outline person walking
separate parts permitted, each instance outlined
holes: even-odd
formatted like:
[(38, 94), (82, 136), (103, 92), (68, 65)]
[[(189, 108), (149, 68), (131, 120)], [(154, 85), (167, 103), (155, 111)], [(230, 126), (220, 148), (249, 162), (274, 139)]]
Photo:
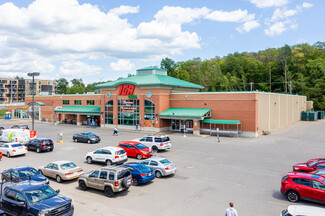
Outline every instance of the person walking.
[(225, 216), (238, 216), (236, 209), (235, 210), (234, 205), (231, 201), (229, 204), (229, 208), (226, 209)]
[(114, 129), (113, 136), (118, 135), (119, 132), (117, 128), (115, 126)]

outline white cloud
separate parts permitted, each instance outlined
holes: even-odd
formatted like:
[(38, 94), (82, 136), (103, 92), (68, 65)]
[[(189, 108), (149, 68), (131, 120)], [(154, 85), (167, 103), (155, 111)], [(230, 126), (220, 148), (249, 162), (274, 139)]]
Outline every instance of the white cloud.
[(89, 65), (83, 62), (79, 61), (64, 61), (60, 67), (59, 70), (61, 75), (65, 77), (74, 77), (72, 78), (79, 77), (86, 77), (90, 75), (99, 75), (102, 70), (102, 68), (100, 67)]
[(254, 29), (259, 27), (260, 25), (257, 21), (253, 20), (254, 21), (248, 21), (243, 24), (235, 29), (241, 33), (245, 33), (249, 32)]
[(130, 6), (121, 5), (120, 7), (112, 9), (108, 12), (111, 14), (115, 14), (117, 16), (123, 15), (131, 13), (138, 13), (139, 11), (139, 6), (134, 7)]
[(288, 0), (250, 0), (251, 3), (255, 5), (255, 6), (260, 8), (275, 7), (283, 6), (287, 4), (288, 4)]
[(248, 12), (247, 10), (243, 10), (239, 9), (237, 10), (228, 12), (226, 11), (214, 11), (205, 16), (205, 18), (210, 20), (222, 22), (243, 22), (247, 21), (252, 20), (255, 18), (255, 14), (248, 14)]
[(303, 2), (302, 7), (305, 8), (309, 8), (313, 6), (313, 4), (307, 2)]
[(277, 8), (274, 12), (272, 17), (271, 20), (272, 21), (273, 21), (286, 18), (296, 15), (298, 11), (293, 9), (288, 10), (285, 8), (279, 9), (281, 8)]
[(279, 35), (286, 31), (287, 29), (287, 28), (284, 22), (277, 22), (272, 25), (267, 29), (265, 29), (265, 34), (269, 36), (272, 36)]
[(120, 59), (116, 62), (112, 62), (111, 61), (110, 66), (113, 71), (130, 71), (135, 69), (136, 67), (136, 65), (132, 63), (128, 60), (122, 59)]

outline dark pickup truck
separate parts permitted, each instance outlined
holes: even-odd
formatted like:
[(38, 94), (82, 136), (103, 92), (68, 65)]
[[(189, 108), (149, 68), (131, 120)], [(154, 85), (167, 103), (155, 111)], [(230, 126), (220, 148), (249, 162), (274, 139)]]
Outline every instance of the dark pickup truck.
[(74, 206), (72, 204), (72, 200), (66, 197), (59, 194), (60, 190), (54, 191), (49, 185), (45, 184), (41, 184), (37, 182), (30, 181), (28, 182), (15, 183), (9, 182), (5, 182), (1, 183), (1, 187), (0, 206), (1, 210), (10, 215), (25, 216), (69, 216), (73, 215), (74, 210)]

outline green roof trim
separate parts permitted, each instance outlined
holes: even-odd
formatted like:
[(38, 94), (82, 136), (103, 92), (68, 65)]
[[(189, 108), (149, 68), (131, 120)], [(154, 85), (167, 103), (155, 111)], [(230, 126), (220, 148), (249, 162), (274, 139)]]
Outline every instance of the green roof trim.
[(155, 70), (159, 71), (168, 72), (166, 70), (159, 68), (155, 66), (151, 66), (143, 68), (135, 70), (138, 71), (148, 71)]
[(150, 86), (154, 85), (161, 86), (171, 86), (183, 88), (185, 88), (204, 89), (204, 87), (203, 86), (192, 83), (185, 81), (172, 77), (166, 75), (152, 74), (147, 74), (143, 75), (136, 75), (121, 79), (119, 79), (114, 81), (96, 85), (95, 87), (98, 88), (110, 87), (114, 87), (121, 84), (131, 84), (139, 86)]
[(55, 112), (64, 113), (74, 113), (78, 114), (79, 113), (96, 114), (100, 114), (101, 108), (100, 106), (67, 106), (55, 110)]
[(172, 117), (173, 118), (200, 118), (204, 117), (207, 113), (211, 111), (211, 109), (209, 108), (170, 108), (166, 110), (159, 114), (159, 117), (168, 118)]
[[(34, 106), (45, 106), (45, 104), (41, 102), (34, 102)], [(33, 105), (33, 102), (31, 102), (26, 105), (31, 106)]]
[(204, 123), (219, 124), (225, 124), (232, 125), (236, 125), (240, 124), (240, 121), (238, 120), (221, 120), (209, 119), (205, 119), (200, 122)]

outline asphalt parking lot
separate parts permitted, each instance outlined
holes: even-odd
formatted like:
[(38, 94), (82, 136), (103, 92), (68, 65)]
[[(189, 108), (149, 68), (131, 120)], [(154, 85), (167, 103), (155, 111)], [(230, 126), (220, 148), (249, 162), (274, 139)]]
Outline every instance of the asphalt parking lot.
[[(292, 165), (299, 162), (304, 162), (311, 158), (320, 157), (325, 157), (325, 120), (314, 122), (300, 122), (289, 127), (255, 139), (241, 138), (222, 138), (220, 143), (216, 142), (216, 138), (208, 136), (199, 137), (190, 135), (184, 137), (180, 134), (170, 134), (173, 149), (163, 152), (157, 154), (167, 158), (176, 164), (178, 169), (175, 176), (157, 179), (151, 183), (139, 186), (132, 186), (128, 192), (121, 192), (113, 198), (106, 197), (103, 192), (91, 189), (84, 191), (79, 190), (77, 181), (70, 181), (59, 184), (52, 178), (49, 184), (55, 189), (60, 189), (62, 194), (73, 199), (73, 203), (75, 207), (75, 216), (92, 215), (223, 215), (230, 201), (234, 202), (239, 215), (253, 216), (270, 215), (279, 215), (282, 210), (291, 204), (280, 193), (280, 180), (287, 172), (292, 170)], [(124, 131), (120, 131), (119, 136), (112, 136), (112, 129), (81, 127), (70, 125), (57, 125), (42, 123), (36, 123), (37, 137), (51, 137), (55, 142), (55, 148), (53, 152), (46, 152), (42, 153), (30, 152), (25, 156), (9, 158), (4, 156), (0, 163), (0, 171), (15, 166), (29, 165), (37, 168), (50, 162), (58, 160), (71, 160), (84, 169), (87, 172), (105, 165), (99, 164), (86, 164), (85, 157), (87, 152), (106, 146), (117, 146), (119, 141), (129, 140), (142, 137), (148, 133)], [(73, 133), (90, 131), (100, 136), (102, 141), (98, 144), (73, 143), (72, 138)], [(19, 120), (0, 120), (0, 126), (7, 128), (19, 122)], [(64, 143), (58, 143), (57, 133), (63, 132)], [(306, 202), (300, 202), (304, 204), (318, 206), (322, 205)], [(128, 161), (137, 161), (135, 158)]]

